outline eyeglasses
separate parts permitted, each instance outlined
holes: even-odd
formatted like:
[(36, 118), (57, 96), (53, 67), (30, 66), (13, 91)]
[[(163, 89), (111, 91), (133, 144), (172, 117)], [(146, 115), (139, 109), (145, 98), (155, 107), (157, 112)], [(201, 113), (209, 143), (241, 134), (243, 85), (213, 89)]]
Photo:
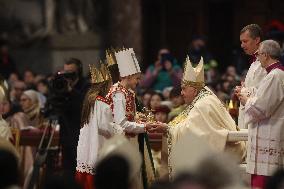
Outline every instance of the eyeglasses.
[(29, 99), (25, 98), (21, 98), (20, 101), (23, 102), (27, 101)]
[(259, 57), (261, 55), (262, 55), (267, 53), (261, 52), (257, 52), (256, 56)]

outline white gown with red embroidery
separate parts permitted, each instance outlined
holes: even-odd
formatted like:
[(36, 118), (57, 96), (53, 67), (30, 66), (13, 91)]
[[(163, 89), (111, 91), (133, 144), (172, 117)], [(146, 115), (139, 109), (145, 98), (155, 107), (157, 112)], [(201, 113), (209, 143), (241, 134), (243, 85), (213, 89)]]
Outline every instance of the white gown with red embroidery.
[[(135, 98), (135, 94), (134, 92), (130, 90), (125, 88), (118, 83), (115, 83), (111, 88), (106, 98), (110, 101), (111, 108), (112, 110), (115, 123), (120, 125), (124, 132), (135, 134), (144, 133), (144, 124), (136, 123), (134, 120), (136, 109)], [(134, 184), (136, 189), (143, 189), (142, 176), (140, 171), (135, 179), (134, 177)], [(138, 139), (137, 134), (136, 136), (129, 138), (130, 142), (136, 147), (139, 149)]]
[(125, 132), (138, 134), (140, 133), (144, 133), (144, 124), (140, 124), (135, 122), (134, 120), (136, 109), (135, 98), (135, 94), (134, 92), (123, 87), (118, 84), (120, 83), (117, 83), (113, 85), (113, 86), (110, 90), (109, 95), (108, 93), (107, 98), (110, 102), (110, 103), (112, 110), (115, 123), (120, 125), (124, 130)]
[(76, 180), (83, 185), (84, 189), (91, 188), (93, 187), (93, 175), (95, 174), (94, 170), (97, 160), (99, 152), (105, 141), (109, 138), (115, 134), (120, 134), (123, 132), (120, 126), (116, 125), (113, 121), (112, 112), (108, 103), (103, 97), (98, 96), (95, 103), (93, 111), (91, 115), (89, 123), (84, 125), (84, 127), (80, 129), (80, 133), (79, 138), (77, 149), (77, 157), (76, 176)]

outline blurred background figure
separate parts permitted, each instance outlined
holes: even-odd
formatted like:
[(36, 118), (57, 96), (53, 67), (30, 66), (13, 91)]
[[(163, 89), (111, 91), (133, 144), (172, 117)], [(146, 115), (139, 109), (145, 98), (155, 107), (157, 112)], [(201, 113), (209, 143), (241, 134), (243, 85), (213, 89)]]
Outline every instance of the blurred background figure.
[(51, 177), (47, 178), (47, 179), (44, 184), (44, 189), (81, 189), (80, 187), (70, 175), (60, 174), (53, 174)]
[(283, 189), (284, 187), (284, 170), (282, 169), (280, 169), (276, 171), (268, 180), (266, 184), (265, 189)]
[(158, 180), (152, 184), (149, 189), (174, 189), (172, 182), (164, 180)]
[(94, 183), (96, 189), (132, 189), (136, 188), (136, 189), (140, 188), (139, 183), (142, 175), (140, 171), (142, 163), (142, 159), (141, 155), (139, 151), (125, 136), (121, 135), (116, 135), (104, 143), (100, 154), (99, 155), (98, 163), (94, 171), (96, 173)]
[(36, 89), (35, 82), (36, 75), (33, 71), (29, 70), (27, 70), (24, 72), (24, 76), (23, 78), (25, 83), (27, 87), (27, 89)]
[(16, 66), (13, 61), (10, 55), (8, 46), (7, 41), (3, 40), (0, 40), (0, 71), (0, 75), (1, 75), (6, 79), (8, 79), (11, 73), (16, 72)]
[(11, 124), (11, 120), (13, 116), (13, 115), (19, 111), (20, 111), (20, 110), (15, 109), (12, 104), (10, 100), (8, 99), (6, 99), (2, 101), (2, 104), (0, 101), (0, 114), (2, 115), (3, 119), (5, 119), (9, 124), (10, 126)]
[(278, 20), (274, 19), (267, 23), (266, 27), (265, 25), (267, 35), (266, 33), (268, 39), (272, 39), (278, 42), (281, 48), (281, 57), (279, 59), (283, 66), (284, 64), (284, 23)]
[(142, 95), (141, 99), (142, 97), (142, 102), (143, 106), (150, 110), (151, 108), (150, 109), (150, 104), (151, 98), (152, 96), (155, 92), (151, 90), (146, 90)]
[(204, 182), (201, 181), (197, 176), (190, 173), (180, 173), (173, 181), (173, 185), (175, 189), (207, 189), (207, 188)]
[(10, 86), (14, 84), (15, 82), (20, 81), (20, 76), (17, 72), (13, 72), (9, 75), (8, 82)]
[(190, 45), (187, 55), (188, 55), (191, 61), (194, 65), (199, 63), (201, 56), (203, 57), (205, 70), (208, 70), (209, 66), (209, 65), (213, 59), (212, 55), (211, 54), (208, 50), (207, 48), (207, 44), (206, 37), (204, 36), (199, 35), (195, 35), (194, 37), (193, 35)]
[(33, 90), (26, 90), (28, 91), (24, 91), (24, 92), (21, 96), (20, 100), (21, 110), (22, 108), (24, 115), (22, 116), (26, 117), (28, 122), (26, 126), (33, 126), (38, 128), (42, 127), (42, 126), (44, 119), (42, 114), (41, 113), (41, 108), (39, 96), (38, 92), (37, 92)]
[(39, 80), (36, 87), (38, 92), (45, 96), (46, 98), (48, 97), (50, 92), (49, 89), (48, 81), (46, 79), (42, 79), (40, 80)]
[(0, 186), (1, 189), (20, 189), (20, 181), (19, 162), (18, 155), (16, 150), (11, 143), (8, 142), (4, 140), (4, 139), (0, 137), (0, 175), (1, 179)]
[(183, 97), (182, 98), (181, 91), (181, 87), (177, 87), (173, 88), (170, 92), (170, 94), (169, 96), (173, 106), (170, 112), (169, 111), (168, 120), (169, 121), (173, 120), (177, 115), (178, 115), (186, 108)]
[(130, 189), (132, 188), (129, 182), (130, 178), (130, 169), (129, 164), (126, 159), (120, 156), (116, 155), (107, 158), (100, 162), (96, 169), (95, 184), (95, 188), (98, 189)]
[(13, 83), (10, 87), (11, 87), (10, 94), (10, 99), (12, 103), (12, 104), (16, 109), (20, 109), (20, 99), (23, 93), (27, 88), (26, 84), (22, 81), (17, 81)]
[(151, 88), (155, 90), (164, 91), (162, 90), (166, 87), (173, 86), (178, 86), (180, 83), (182, 75), (182, 70), (180, 66), (179, 66), (174, 58), (170, 53), (168, 49), (160, 49), (158, 54), (158, 58), (155, 62), (155, 63), (149, 66), (142, 81), (141, 82), (141, 87), (146, 88)]
[(167, 87), (163, 89), (162, 94), (165, 100), (168, 101), (170, 97), (170, 93), (173, 88), (173, 86), (169, 86), (171, 87)]
[(150, 110), (154, 110), (161, 105), (161, 103), (164, 99), (164, 98), (162, 94), (158, 92), (154, 92), (151, 97), (150, 102)]
[(167, 123), (168, 121), (168, 113), (170, 112), (170, 108), (169, 110), (168, 106), (164, 105), (159, 105), (161, 106), (156, 107), (154, 111), (155, 120), (163, 123)]

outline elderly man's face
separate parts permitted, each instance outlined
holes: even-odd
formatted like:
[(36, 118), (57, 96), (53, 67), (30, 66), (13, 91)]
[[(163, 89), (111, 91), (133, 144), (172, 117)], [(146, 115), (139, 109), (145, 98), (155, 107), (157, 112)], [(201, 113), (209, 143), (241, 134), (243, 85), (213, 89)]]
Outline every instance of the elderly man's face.
[(242, 47), (245, 53), (249, 55), (253, 55), (256, 51), (258, 48), (258, 46), (260, 42), (260, 38), (258, 37), (257, 36), (254, 40), (251, 36), (248, 30), (244, 32), (240, 35), (241, 48)]
[(262, 47), (262, 46), (261, 44), (258, 50), (257, 57), (257, 58), (260, 62), (262, 67), (264, 68), (267, 67), (268, 57), (267, 58), (268, 55), (267, 54), (263, 52)]
[(181, 89), (182, 88), (181, 94), (186, 104), (190, 104), (194, 99), (197, 96), (198, 92), (196, 88), (189, 86), (182, 85)]

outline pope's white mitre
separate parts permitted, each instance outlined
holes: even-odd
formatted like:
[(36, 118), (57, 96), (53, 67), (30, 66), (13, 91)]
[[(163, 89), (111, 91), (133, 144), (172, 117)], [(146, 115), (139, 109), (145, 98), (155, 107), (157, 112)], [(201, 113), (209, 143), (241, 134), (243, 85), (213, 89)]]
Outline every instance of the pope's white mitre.
[(184, 85), (189, 84), (189, 85), (191, 84), (195, 85), (195, 84), (199, 85), (204, 86), (204, 69), (203, 58), (202, 56), (199, 63), (194, 69), (191, 62), (188, 56), (187, 56), (185, 64), (184, 72), (182, 81)]
[(134, 74), (139, 73), (141, 72), (140, 67), (134, 52), (133, 48), (128, 48), (130, 49), (124, 49), (115, 53), (115, 55), (119, 70), (121, 78), (122, 77), (124, 77), (129, 76)]

